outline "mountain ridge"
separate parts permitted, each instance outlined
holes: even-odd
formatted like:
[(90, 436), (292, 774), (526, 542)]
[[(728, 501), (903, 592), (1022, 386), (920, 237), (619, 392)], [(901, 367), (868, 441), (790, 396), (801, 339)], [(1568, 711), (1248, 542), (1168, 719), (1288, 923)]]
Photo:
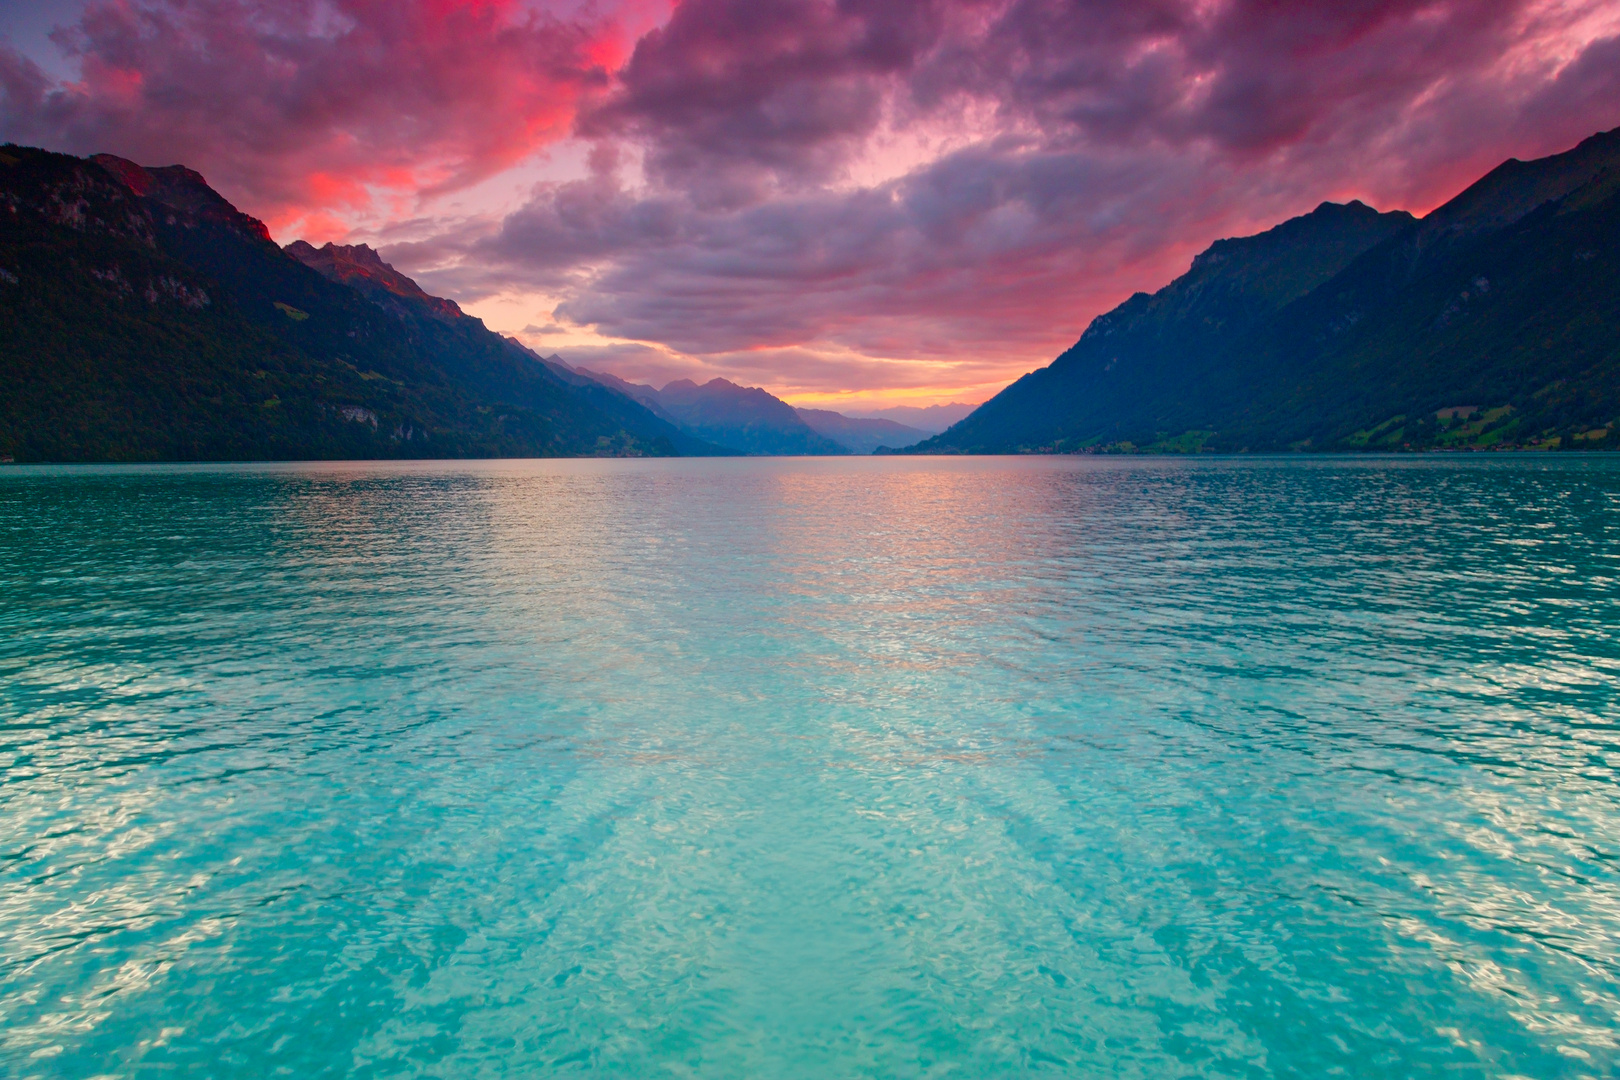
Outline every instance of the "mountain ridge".
[(237, 210), (194, 171), (180, 166), (149, 168), (107, 154), (87, 159), (9, 144), (0, 149), (0, 440), (0, 456), (27, 461), (211, 460), (721, 453), (605, 387), (575, 388), (469, 316), (435, 320), (407, 302), (391, 312), (351, 286), (329, 279), (276, 246), (262, 222)]
[(842, 414), (854, 419), (887, 419), (930, 435), (938, 434), (971, 413), (978, 405), (961, 402), (952, 402), (927, 406), (890, 406), (879, 409), (865, 408)]
[[(1610, 288), (1620, 250), (1620, 139), (1620, 129), (1590, 137), (1568, 151), (1532, 162), (1505, 162), (1422, 219), (1331, 203), (1248, 238), (1217, 241), (1186, 272), (1153, 295), (1139, 293), (1093, 321), (1078, 341), (1048, 366), (1023, 376), (948, 431), (907, 449), (915, 453), (1312, 450), (1610, 446), (1620, 417), (1620, 311)], [(1224, 262), (1242, 264), (1221, 290), (1201, 287), (1200, 271)], [(1439, 415), (1476, 399), (1483, 409), (1478, 420)], [(1282, 262), (1250, 257), (1261, 240)]]
[(454, 301), (429, 295), (413, 280), (398, 272), (368, 245), (337, 245), (330, 242), (318, 249), (302, 240), (296, 240), (282, 248), (291, 256), (330, 279), (352, 287), (386, 309), (398, 311), (403, 303), (442, 319), (451, 321), (467, 317)]
[(858, 454), (871, 454), (882, 448), (908, 445), (928, 433), (886, 418), (869, 418), (851, 417), (834, 411), (795, 407), (795, 411), (804, 422), (820, 434), (841, 444)]
[(578, 368), (578, 374), (599, 381), (631, 397), (693, 435), (751, 454), (870, 454), (883, 447), (908, 444), (928, 434), (890, 420), (857, 418), (826, 410), (795, 408), (761, 388), (742, 386), (718, 376), (701, 385), (689, 379), (676, 379), (659, 388), (629, 382), (613, 374)]
[(918, 453), (1593, 448), (1620, 447), (1620, 128), (1536, 161), (1506, 160), (1424, 217), (1331, 201), (1252, 236), (1217, 239), (1163, 289), (1137, 294), (1092, 321), (1073, 346), (932, 437), (893, 421), (794, 407), (757, 387), (676, 380), (659, 390), (543, 357), (423, 289), (366, 245), (276, 245), (263, 223), (238, 210), (186, 166), (145, 167), (111, 154), (80, 158), (6, 144), (0, 159), (0, 456), (32, 460), (192, 460), (213, 458), (894, 452)]

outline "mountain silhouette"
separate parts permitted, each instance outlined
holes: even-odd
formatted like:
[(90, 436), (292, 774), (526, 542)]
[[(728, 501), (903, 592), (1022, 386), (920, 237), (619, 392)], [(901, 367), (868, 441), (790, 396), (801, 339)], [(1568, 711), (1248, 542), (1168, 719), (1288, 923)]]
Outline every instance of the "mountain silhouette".
[(576, 386), (530, 353), (440, 298), (432, 298), (365, 248), (276, 247), (263, 223), (237, 210), (194, 171), (178, 166), (149, 169), (109, 154), (85, 159), (7, 144), (0, 154), (0, 298), (0, 456), (20, 460), (198, 460), (725, 453), (596, 382)]
[(1092, 322), (1078, 342), (1047, 367), (1024, 376), (947, 431), (910, 449), (923, 453), (1113, 451), (1603, 448), (1620, 444), (1620, 289), (1620, 133), (1619, 129), (1591, 137), (1569, 152), (1530, 162), (1508, 161), (1419, 221), (1399, 212), (1381, 214), (1358, 203), (1330, 204), (1253, 237), (1218, 241), (1196, 258), (1187, 273), (1153, 295), (1139, 293)]

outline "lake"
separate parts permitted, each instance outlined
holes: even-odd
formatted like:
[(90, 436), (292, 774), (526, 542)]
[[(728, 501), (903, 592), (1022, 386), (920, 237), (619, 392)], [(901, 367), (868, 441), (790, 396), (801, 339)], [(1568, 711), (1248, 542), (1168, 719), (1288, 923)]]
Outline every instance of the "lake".
[(0, 471), (0, 1070), (7, 1076), (716, 1077), (1506, 1077), (1614, 1076), (1620, 1054), (1620, 458), (1548, 455), (1290, 459), (956, 458), (538, 461), (6, 469)]

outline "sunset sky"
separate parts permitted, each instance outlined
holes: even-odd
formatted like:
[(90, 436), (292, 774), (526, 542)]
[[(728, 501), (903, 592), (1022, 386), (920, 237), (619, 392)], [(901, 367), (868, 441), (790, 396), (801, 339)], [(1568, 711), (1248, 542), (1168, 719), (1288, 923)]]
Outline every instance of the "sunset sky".
[(187, 163), (243, 209), (266, 220), (278, 240), (368, 242), (425, 286), (544, 352), (641, 381), (722, 377), (830, 408), (980, 400), (1071, 344), (1091, 318), (1137, 290), (1161, 287), (1213, 239), (1256, 231), (1331, 198), (1424, 212), (1506, 157), (1539, 157), (1620, 122), (1620, 5), (1611, 0), (1359, 0), (1341, 3), (1007, 0), (722, 0), (524, 3), (519, 0), (175, 0), (92, 3), (0, 0), (0, 139), (77, 153), (112, 152), (149, 165)]

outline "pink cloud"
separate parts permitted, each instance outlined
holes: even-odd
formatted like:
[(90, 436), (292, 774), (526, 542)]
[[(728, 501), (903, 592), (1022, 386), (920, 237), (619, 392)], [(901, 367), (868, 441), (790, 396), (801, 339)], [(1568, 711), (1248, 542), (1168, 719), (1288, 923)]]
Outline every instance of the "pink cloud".
[(373, 188), (415, 192), (457, 187), (495, 174), (569, 132), (580, 101), (605, 89), (626, 48), (613, 22), (556, 19), (510, 0), (178, 0), (106, 1), (91, 4), (75, 24), (57, 31), (55, 39), (82, 70), (79, 80), (54, 85), (28, 57), (0, 53), (0, 128), (8, 138), (75, 152), (109, 151), (148, 163), (186, 162), (202, 171), (228, 195), (270, 220), (368, 206)]
[[(1254, 231), (1331, 198), (1425, 211), (1507, 156), (1544, 155), (1620, 122), (1620, 17), (1605, 0), (1348, 0), (1335, 4), (1252, 0), (704, 0), (549, 15), (511, 0), (484, 3), (149, 0), (138, 4), (98, 4), (61, 37), (84, 71), (78, 83), (59, 86), (15, 52), (0, 62), (0, 135), (81, 150), (112, 150), (147, 162), (188, 161), (259, 215), (299, 215), (315, 231), (340, 228), (346, 211), (383, 191), (429, 193), (490, 177), (561, 137), (590, 143), (588, 179), (537, 185), (522, 204), (491, 221), (412, 221), (412, 242), (387, 245), (389, 259), (461, 302), (530, 291), (558, 298), (560, 319), (659, 348), (616, 353), (648, 366), (693, 364), (796, 392), (982, 385), (1044, 364), (1096, 315), (1137, 289), (1161, 286), (1214, 238)], [(888, 153), (907, 163), (864, 186), (850, 177)]]

